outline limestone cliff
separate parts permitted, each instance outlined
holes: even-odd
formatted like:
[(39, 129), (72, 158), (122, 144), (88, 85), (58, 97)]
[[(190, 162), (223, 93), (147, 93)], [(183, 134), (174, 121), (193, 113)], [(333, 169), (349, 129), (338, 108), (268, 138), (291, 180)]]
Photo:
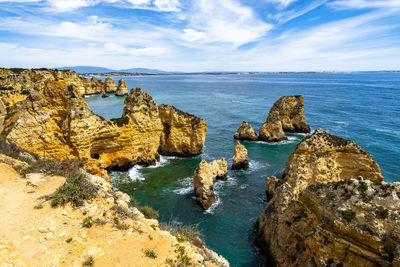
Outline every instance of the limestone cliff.
[(270, 142), (278, 142), (280, 141), (287, 140), (287, 138), (284, 131), (283, 130), (281, 121), (279, 119), (279, 113), (277, 112), (270, 112), (266, 122), (262, 124), (262, 125), (259, 130), (259, 140)]
[(237, 130), (234, 135), (234, 139), (241, 140), (245, 140), (254, 141), (258, 139), (257, 135), (253, 129), (250, 124), (245, 121), (243, 121)]
[(174, 156), (178, 155), (182, 156), (194, 156), (202, 153), (202, 149), (206, 138), (207, 125), (203, 119), (191, 114), (183, 112), (170, 105), (159, 105), (158, 107), (160, 118), (164, 128), (161, 138), (160, 153), (163, 155), (169, 155)]
[(282, 180), (270, 176), (267, 180), (266, 191), (268, 198), (267, 208), (257, 221), (258, 230), (256, 242), (272, 262), (278, 266), (327, 266), (331, 265), (350, 266), (386, 266), (399, 264), (400, 239), (396, 236), (399, 231), (395, 222), (400, 217), (397, 211), (399, 205), (400, 187), (397, 183), (393, 184), (384, 183), (377, 163), (372, 160), (371, 156), (353, 142), (327, 133), (322, 130), (318, 130), (302, 140), (288, 159)]
[[(28, 98), (10, 110), (8, 117), (5, 122), (5, 134), (7, 138), (21, 147), (36, 154), (57, 160), (72, 159), (80, 159), (84, 161), (86, 170), (96, 175), (108, 177), (104, 169), (126, 169), (136, 164), (154, 165), (159, 156), (159, 151), (180, 156), (196, 155), (201, 153), (205, 138), (206, 125), (204, 121), (194, 116), (178, 111), (172, 107), (167, 108), (170, 112), (163, 111), (161, 116), (158, 107), (151, 97), (140, 89), (132, 90), (130, 95), (126, 98), (122, 117), (108, 121), (92, 112), (78, 91), (79, 87), (73, 85), (68, 81), (48, 78), (28, 92)], [(175, 139), (182, 136), (182, 140)], [(166, 136), (166, 131), (171, 134)]]
[(237, 140), (234, 152), (232, 168), (232, 170), (236, 170), (246, 168), (250, 167), (249, 166), (248, 158), (247, 153), (247, 149)]
[(213, 161), (208, 163), (203, 159), (194, 173), (193, 182), (196, 198), (196, 200), (203, 209), (206, 210), (210, 207), (215, 200), (215, 195), (213, 189), (214, 179), (218, 179), (227, 180), (227, 161), (223, 157), (222, 159)]
[(304, 106), (303, 101), (304, 103), (304, 97), (300, 95), (293, 96), (284, 96), (275, 102), (273, 106), (270, 111), (270, 115), (276, 112), (278, 113), (278, 117), (281, 123), (284, 132), (303, 133), (310, 133), (310, 127), (307, 123), (304, 116), (303, 112)]
[(128, 89), (126, 83), (123, 79), (120, 79), (118, 83), (118, 87), (115, 94), (117, 95), (115, 96), (123, 96), (128, 95)]
[(117, 88), (117, 87), (114, 81), (111, 77), (107, 77), (105, 80), (104, 87), (104, 91), (107, 93), (112, 92), (116, 92)]

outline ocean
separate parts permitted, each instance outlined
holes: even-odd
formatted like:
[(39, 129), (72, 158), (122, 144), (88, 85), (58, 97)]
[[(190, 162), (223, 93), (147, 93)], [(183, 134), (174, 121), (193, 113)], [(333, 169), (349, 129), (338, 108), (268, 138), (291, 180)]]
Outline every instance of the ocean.
[[(265, 187), (265, 178), (272, 175), (280, 176), (284, 170), (287, 158), (304, 136), (300, 134), (288, 134), (289, 140), (278, 143), (252, 142), (241, 142), (248, 150), (250, 166), (248, 170), (228, 171), (228, 181), (217, 181), (215, 185), (216, 201), (208, 211), (204, 211), (195, 203), (192, 182), (193, 172), (203, 158), (208, 161), (224, 157), (231, 166), (235, 143), (233, 135), (243, 120), (249, 122), (257, 132), (262, 123), (266, 120), (268, 113), (274, 102), (284, 95), (304, 95), (304, 113), (312, 131), (321, 127), (328, 132), (354, 141), (372, 155), (381, 167), (385, 181), (400, 181), (400, 101), (400, 72), (361, 72), (359, 73), (334, 73), (239, 75), (195, 75), (122, 77), (127, 82), (128, 88), (140, 87), (151, 95), (158, 104), (169, 104), (205, 119), (208, 125), (206, 141), (202, 155), (192, 158), (161, 157), (159, 164), (150, 167), (136, 166), (126, 173), (111, 172), (116, 187), (133, 196), (141, 205), (149, 205), (160, 212), (160, 221), (181, 224), (197, 225), (207, 246), (226, 258), (234, 266), (262, 266), (265, 260), (253, 245), (255, 235), (254, 224), (266, 206)], [(94, 112), (108, 119), (121, 117), (124, 98), (112, 96), (106, 98), (97, 95), (84, 98)], [(114, 77), (116, 83), (121, 77)]]

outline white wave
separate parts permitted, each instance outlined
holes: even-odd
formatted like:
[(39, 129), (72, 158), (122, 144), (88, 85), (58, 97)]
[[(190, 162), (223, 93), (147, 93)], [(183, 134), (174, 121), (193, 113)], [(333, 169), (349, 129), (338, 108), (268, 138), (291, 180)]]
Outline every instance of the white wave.
[(400, 132), (388, 129), (375, 129), (376, 132), (380, 132), (387, 133), (394, 135), (396, 135), (396, 136), (400, 134), (398, 133)]
[(160, 160), (156, 162), (156, 165), (146, 167), (149, 168), (156, 168), (164, 166), (168, 164), (170, 158), (171, 159), (176, 158), (174, 157), (160, 156)]
[(259, 170), (259, 169), (268, 167), (270, 165), (266, 162), (264, 162), (262, 163), (254, 160), (250, 160), (249, 163), (249, 168), (247, 170), (251, 172)]
[(222, 204), (222, 201), (217, 192), (215, 192), (215, 202), (210, 206), (211, 207), (202, 213), (214, 214), (215, 209)]
[(241, 185), (239, 188), (242, 190), (246, 189), (248, 186), (247, 184), (243, 184), (245, 185)]
[(173, 190), (174, 193), (181, 195), (185, 195), (193, 192), (194, 191), (193, 184), (193, 178), (191, 177), (185, 177), (181, 182), (182, 187), (178, 188)]
[(131, 181), (140, 181), (140, 182), (145, 180), (145, 179), (141, 173), (140, 174), (140, 169), (144, 168), (142, 167), (144, 166), (137, 165), (133, 167), (128, 171), (128, 176)]
[(277, 142), (273, 142), (259, 141), (254, 142), (260, 144), (273, 145), (283, 145), (287, 144), (296, 143), (298, 139), (296, 137), (290, 136), (289, 135), (288, 140), (281, 141)]

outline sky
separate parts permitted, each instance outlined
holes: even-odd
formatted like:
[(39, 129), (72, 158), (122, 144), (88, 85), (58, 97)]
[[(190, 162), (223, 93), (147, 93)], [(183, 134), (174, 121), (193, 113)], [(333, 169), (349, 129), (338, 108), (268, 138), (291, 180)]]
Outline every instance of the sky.
[(143, 67), (163, 70), (192, 72), (201, 71), (349, 71), (372, 70), (400, 70), (400, 0), (188, 0), (0, 0), (0, 67), (27, 67), (98, 66), (116, 69)]

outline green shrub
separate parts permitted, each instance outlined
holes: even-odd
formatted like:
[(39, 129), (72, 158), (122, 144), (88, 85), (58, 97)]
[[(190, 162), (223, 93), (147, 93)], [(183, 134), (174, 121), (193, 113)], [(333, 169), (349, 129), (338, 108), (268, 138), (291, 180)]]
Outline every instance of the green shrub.
[(376, 212), (376, 218), (384, 220), (385, 219), (388, 217), (389, 213), (388, 209), (385, 208), (381, 206), (379, 206), (376, 211), (375, 214)]
[(129, 207), (137, 207), (137, 201), (132, 197), (130, 197)]
[(30, 93), (30, 91), (28, 90), (24, 90), (20, 93), (23, 95), (29, 95)]
[(185, 247), (183, 246), (175, 245), (178, 247), (175, 249), (175, 253), (177, 253), (177, 258), (176, 260), (168, 259), (166, 260), (166, 264), (172, 267), (182, 267), (191, 266), (192, 264), (190, 259), (186, 253)]
[(368, 186), (365, 182), (361, 181), (360, 182), (358, 187), (358, 191), (359, 190), (363, 192), (367, 191), (368, 190)]
[(356, 215), (354, 211), (350, 210), (342, 210), (341, 213), (342, 213), (342, 217), (348, 222), (352, 221), (355, 217)]
[(117, 224), (121, 224), (120, 223), (119, 219), (116, 215), (113, 219), (114, 224), (119, 225)]
[(160, 216), (159, 215), (158, 211), (155, 210), (149, 206), (142, 206), (144, 207), (140, 207), (140, 210), (147, 219), (156, 219)]
[(200, 238), (201, 234), (198, 230), (198, 224), (194, 225), (181, 225), (177, 226), (170, 223), (170, 222), (168, 223), (160, 223), (159, 226), (160, 229), (166, 231), (170, 232), (173, 235), (177, 237), (178, 241), (182, 241), (186, 240), (196, 245), (197, 246), (201, 246), (202, 242)]
[(67, 243), (68, 243), (72, 242), (73, 238), (71, 237), (67, 239), (66, 242)]
[(82, 223), (83, 227), (90, 228), (91, 228), (93, 224), (93, 221), (92, 217), (86, 217), (83, 221)]
[(85, 266), (93, 266), (94, 262), (94, 258), (93, 256), (89, 256), (83, 263), (82, 265)]
[(14, 73), (19, 74), (23, 72), (25, 70), (22, 68), (10, 68), (10, 70)]
[(67, 88), (70, 94), (71, 94), (71, 98), (76, 98), (76, 96), (74, 92), (74, 89), (72, 85), (69, 85)]
[(156, 253), (152, 250), (149, 250), (149, 249), (145, 251), (145, 256), (151, 258), (156, 259), (154, 258), (158, 258), (157, 257)]
[(0, 86), (0, 90), (13, 90), (13, 87), (9, 86), (9, 87)]
[(122, 118), (113, 118), (109, 120), (111, 121), (117, 125), (119, 127), (121, 127), (128, 124), (129, 122), (129, 117), (125, 116), (120, 117)]

